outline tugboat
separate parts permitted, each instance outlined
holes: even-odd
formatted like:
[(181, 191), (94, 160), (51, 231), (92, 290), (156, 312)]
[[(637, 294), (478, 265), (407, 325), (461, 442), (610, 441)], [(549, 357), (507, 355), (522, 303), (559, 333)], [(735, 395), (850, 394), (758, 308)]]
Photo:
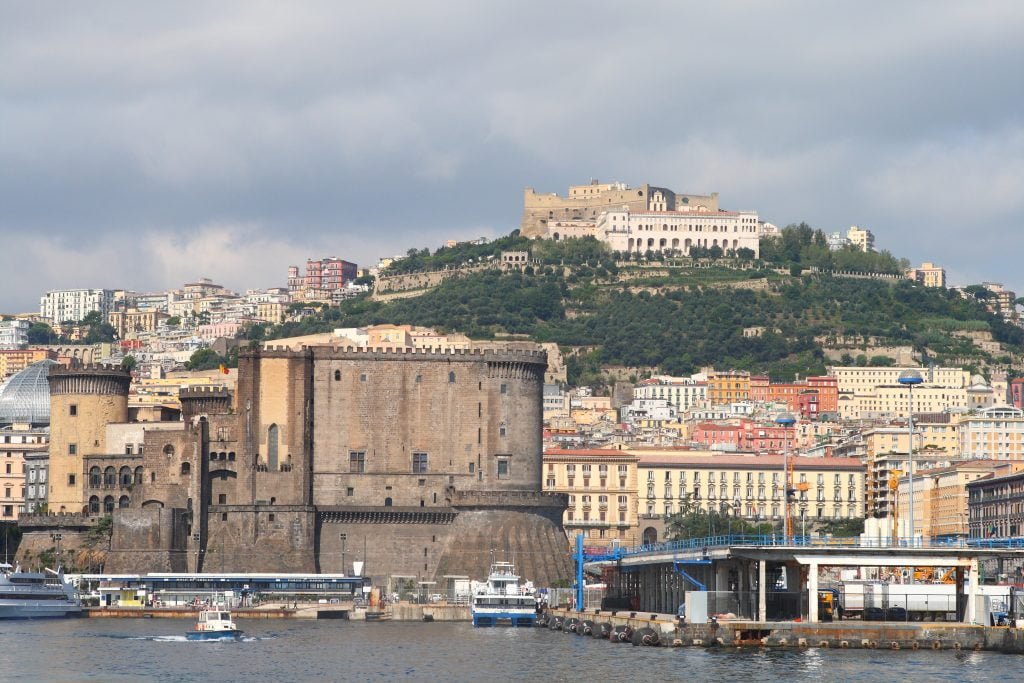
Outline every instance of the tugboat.
[(193, 630), (186, 632), (186, 639), (191, 641), (206, 640), (237, 639), (243, 634), (232, 620), (230, 612), (223, 610), (204, 610), (199, 613), (199, 618)]
[(514, 564), (507, 562), (492, 562), (487, 582), (479, 587), (474, 593), (471, 605), (471, 612), (474, 626), (493, 626), (501, 624), (516, 626), (533, 626), (537, 615), (536, 598), (519, 587), (519, 576), (515, 574)]

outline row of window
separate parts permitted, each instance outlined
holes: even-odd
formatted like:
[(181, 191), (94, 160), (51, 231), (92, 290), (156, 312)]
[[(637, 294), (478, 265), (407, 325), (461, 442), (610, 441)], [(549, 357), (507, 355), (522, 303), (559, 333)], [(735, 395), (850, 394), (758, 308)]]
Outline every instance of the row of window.
[[(349, 473), (366, 473), (367, 456), (365, 451), (349, 451)], [(429, 455), (424, 452), (413, 452), (411, 460), (411, 472), (417, 474), (427, 474), (429, 470)], [(497, 475), (499, 479), (507, 478), (510, 474), (510, 458), (501, 456), (497, 461)], [(473, 475), (476, 471), (476, 463), (469, 462), (469, 473)]]

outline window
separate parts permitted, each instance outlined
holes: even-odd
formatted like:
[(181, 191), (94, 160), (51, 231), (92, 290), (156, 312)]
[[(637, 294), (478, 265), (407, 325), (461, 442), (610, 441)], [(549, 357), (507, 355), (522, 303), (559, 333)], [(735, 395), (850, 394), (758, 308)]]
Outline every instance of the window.
[(455, 383), (456, 381), (456, 376), (454, 372), (449, 372), (448, 377), (448, 382), (451, 383)]
[(268, 429), (268, 436), (267, 440), (268, 448), (268, 469), (271, 471), (278, 471), (279, 428), (276, 424), (272, 424)]
[(412, 468), (413, 473), (426, 473), (428, 470), (428, 453), (413, 453)]
[(227, 503), (227, 498), (226, 494), (219, 494), (218, 497), (218, 504), (222, 505)]
[(340, 381), (341, 377), (341, 375), (340, 370), (335, 370), (334, 373), (334, 380), (336, 381)]
[(186, 475), (184, 476), (190, 475), (190, 462), (183, 462), (180, 469), (181, 475)]
[(130, 444), (126, 444), (125, 447), (125, 454), (128, 455), (132, 455), (133, 453), (133, 446)]
[(68, 455), (71, 456), (75, 456), (77, 453), (77, 444), (71, 443), (72, 444), (68, 444)]
[(497, 463), (497, 473), (498, 479), (508, 478), (510, 468), (508, 459), (499, 459)]
[(349, 471), (352, 473), (365, 473), (365, 451), (350, 451), (350, 466)]
[(71, 486), (75, 486), (76, 484), (76, 478), (75, 474), (69, 474), (68, 477), (68, 485)]
[(174, 447), (168, 443), (163, 449), (164, 455), (170, 457), (174, 455), (175, 451)]
[(352, 487), (347, 487), (346, 490), (346, 496), (350, 497), (354, 495), (354, 488)]
[(73, 416), (71, 417), (77, 416), (77, 405), (75, 404), (70, 404), (69, 407), (69, 416)]
[(502, 394), (506, 394), (507, 392), (507, 385), (503, 383), (503, 384), (500, 385), (500, 393)]

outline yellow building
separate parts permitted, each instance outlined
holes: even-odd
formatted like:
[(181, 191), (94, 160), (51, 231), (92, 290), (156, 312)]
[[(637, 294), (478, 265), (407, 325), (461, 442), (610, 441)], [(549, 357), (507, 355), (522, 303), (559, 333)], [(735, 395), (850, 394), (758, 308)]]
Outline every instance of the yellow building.
[[(850, 419), (907, 418), (909, 406), (908, 388), (898, 385), (877, 386), (862, 393), (855, 393), (843, 416), (844, 409), (840, 410), (841, 416)], [(915, 414), (924, 413), (940, 413), (950, 410), (968, 411), (973, 407), (968, 388), (955, 388), (925, 385), (913, 389), (913, 410)]]
[(714, 371), (708, 374), (707, 387), (707, 393), (708, 401), (713, 405), (725, 405), (737, 402), (750, 400), (750, 373), (740, 371)]
[[(646, 518), (665, 517), (684, 511), (688, 504), (707, 511), (722, 512), (750, 520), (781, 520), (783, 512), (783, 457), (772, 455), (685, 455), (669, 452), (647, 451), (640, 453), (638, 465), (640, 513)], [(793, 483), (798, 489), (805, 483), (791, 509), (792, 518), (798, 518), (803, 512), (808, 520), (860, 518), (864, 516), (865, 467), (858, 458), (793, 457)]]
[(159, 322), (170, 317), (167, 313), (150, 309), (130, 309), (126, 311), (115, 311), (108, 314), (108, 323), (116, 330), (118, 338), (125, 339), (140, 333), (152, 332), (156, 330)]
[(0, 350), (0, 380), (10, 376), (24, 369), (33, 364), (43, 360), (57, 360), (58, 356), (56, 351), (48, 349), (14, 349), (12, 350)]
[(868, 391), (879, 385), (896, 385), (901, 372), (908, 369), (913, 369), (920, 372), (925, 382), (923, 386), (932, 387), (966, 388), (970, 383), (970, 373), (960, 368), (937, 367), (929, 368), (834, 366), (829, 368), (828, 374), (836, 378), (838, 392), (843, 393), (858, 393)]
[(570, 537), (583, 532), (587, 545), (608, 546), (615, 540), (625, 545), (638, 545), (640, 540), (637, 534), (637, 456), (617, 450), (574, 450), (554, 449), (543, 453), (544, 491), (569, 494), (569, 504), (564, 514), (563, 525)]
[[(923, 538), (964, 537), (968, 536), (968, 506), (967, 483), (998, 472), (998, 476), (1024, 471), (1024, 462), (1011, 463), (995, 460), (969, 460), (954, 463), (949, 466), (920, 470), (915, 461), (914, 494), (914, 534)], [(897, 494), (897, 506), (900, 520), (909, 520), (909, 476), (899, 476)], [(904, 522), (900, 526), (909, 532)]]
[(920, 267), (909, 269), (906, 273), (907, 277), (927, 287), (937, 287), (942, 288), (946, 286), (946, 273), (945, 269), (930, 262), (924, 262)]
[(259, 302), (257, 305), (257, 312), (256, 317), (262, 321), (273, 324), (279, 324), (283, 322), (285, 313), (288, 305), (280, 302), (267, 301), (269, 302)]

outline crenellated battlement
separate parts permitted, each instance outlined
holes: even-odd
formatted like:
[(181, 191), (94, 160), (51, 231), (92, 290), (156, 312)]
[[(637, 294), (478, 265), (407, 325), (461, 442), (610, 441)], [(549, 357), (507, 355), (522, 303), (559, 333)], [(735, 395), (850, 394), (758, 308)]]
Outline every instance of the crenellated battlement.
[(129, 372), (116, 365), (90, 365), (74, 368), (57, 365), (50, 367), (48, 377), (51, 395), (120, 395), (127, 396), (132, 378)]
[(230, 398), (230, 392), (226, 387), (220, 386), (192, 386), (179, 389), (179, 399), (184, 400), (195, 398)]
[(517, 362), (547, 366), (547, 352), (541, 349), (501, 348), (457, 348), (431, 347), (419, 348), (397, 347), (325, 346), (313, 346), (295, 350), (283, 345), (269, 345), (260, 351), (243, 351), (241, 355), (248, 356), (258, 353), (264, 357), (278, 358), (287, 357), (301, 358), (311, 355), (314, 360), (432, 360), (475, 362)]

